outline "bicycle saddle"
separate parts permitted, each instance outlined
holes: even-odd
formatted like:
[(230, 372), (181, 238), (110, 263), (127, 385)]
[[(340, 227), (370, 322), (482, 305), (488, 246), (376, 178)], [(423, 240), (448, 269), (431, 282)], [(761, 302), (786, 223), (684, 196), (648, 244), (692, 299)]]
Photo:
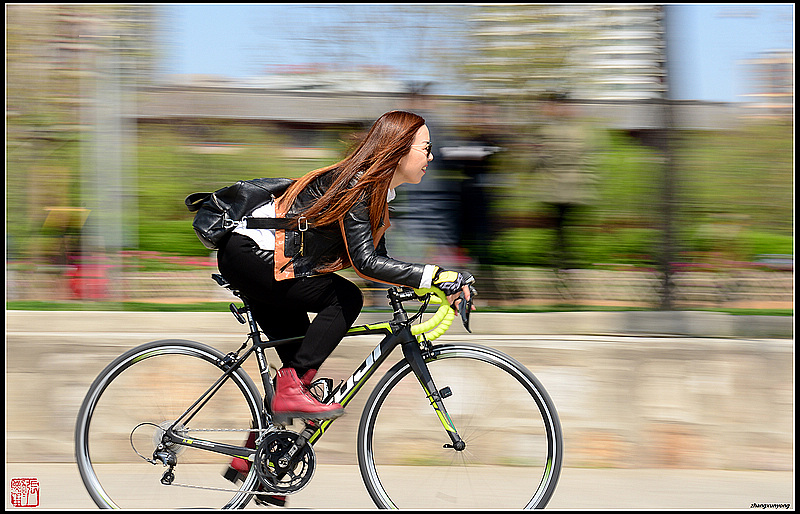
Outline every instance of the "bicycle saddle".
[(221, 287), (229, 288), (232, 286), (231, 285), (221, 274), (215, 273), (210, 276), (214, 279), (214, 281), (218, 283)]

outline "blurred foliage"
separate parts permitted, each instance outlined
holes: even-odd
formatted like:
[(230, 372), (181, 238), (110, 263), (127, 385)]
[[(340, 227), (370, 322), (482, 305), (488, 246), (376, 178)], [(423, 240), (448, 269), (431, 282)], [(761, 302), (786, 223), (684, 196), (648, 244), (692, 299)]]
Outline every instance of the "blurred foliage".
[(753, 257), (766, 254), (772, 254), (793, 255), (794, 245), (794, 235), (789, 235), (752, 231), (746, 231), (741, 235), (741, 240), (748, 255)]
[[(762, 253), (792, 253), (792, 196), (791, 132), (776, 124), (747, 124), (740, 130), (684, 134), (681, 158), (681, 248), (687, 255), (726, 252), (734, 259), (749, 260)], [(334, 160), (287, 159), (284, 152), (289, 142), (278, 134), (260, 129), (211, 124), (190, 128), (148, 127), (140, 133), (139, 164), (140, 184), (157, 183), (159, 187), (140, 189), (140, 250), (167, 251), (187, 255), (201, 255), (206, 253), (189, 228), (191, 216), (181, 202), (188, 192), (217, 189), (240, 179), (261, 176), (296, 176)], [(600, 263), (653, 264), (659, 241), (659, 212), (653, 208), (658, 199), (660, 155), (621, 132), (608, 131), (607, 146), (599, 154), (601, 201), (584, 211), (570, 238), (581, 264), (587, 266)], [(519, 227), (501, 231), (491, 246), (497, 262), (544, 266), (552, 265), (552, 228)], [(503, 219), (521, 216), (535, 218), (543, 213), (540, 204), (524, 200), (526, 188), (513, 186), (494, 196), (494, 211)], [(524, 156), (505, 152), (493, 171), (509, 176), (511, 181), (524, 180)], [(224, 141), (240, 145), (231, 153), (209, 154), (192, 152), (193, 146), (206, 141)], [(332, 130), (322, 139), (334, 156), (346, 151), (347, 130)], [(150, 219), (145, 215), (153, 209), (164, 214), (162, 219)], [(747, 140), (747, 150), (741, 150)]]
[[(139, 207), (139, 249), (188, 255), (203, 255), (209, 253), (199, 242), (191, 227), (192, 216), (183, 203), (184, 198), (191, 193), (201, 191), (212, 191), (244, 179), (275, 176), (298, 177), (310, 170), (328, 164), (330, 160), (318, 159), (287, 159), (283, 154), (290, 143), (285, 136), (273, 130), (222, 123), (195, 123), (178, 126), (145, 126), (140, 129), (138, 153)], [(344, 152), (345, 143), (337, 139), (338, 133), (327, 130), (325, 139), (333, 157)], [(157, 212), (160, 216), (152, 217), (151, 212)]]
[[(660, 234), (657, 229), (626, 228), (610, 231), (594, 231), (584, 228), (575, 230), (571, 242), (573, 251), (578, 257), (577, 263), (579, 267), (618, 265), (655, 266)], [(759, 255), (770, 254), (793, 255), (794, 236), (752, 231), (742, 231), (733, 239), (724, 238), (716, 234), (695, 234), (682, 240), (682, 260), (718, 265), (721, 258), (730, 264), (752, 263)], [(491, 251), (495, 259), (495, 264), (554, 267), (559, 264), (554, 262), (553, 249), (555, 230), (546, 228), (514, 228), (502, 232), (491, 244)]]
[(723, 218), (728, 222), (787, 235), (792, 233), (794, 222), (791, 208), (794, 196), (794, 127), (792, 123), (776, 121), (771, 123), (755, 122), (744, 123), (735, 130), (720, 132), (684, 132), (679, 159), (684, 207), (687, 217), (694, 223)]
[[(625, 228), (613, 231), (599, 231), (582, 228), (574, 231), (570, 243), (572, 250), (577, 256), (577, 263), (579, 267), (614, 264), (643, 265), (652, 265), (659, 238), (659, 232), (653, 229)], [(492, 252), (498, 264), (539, 266), (544, 267), (557, 267), (559, 263), (554, 261), (553, 248), (556, 230), (547, 228), (515, 228), (503, 232), (492, 244)]]
[[(793, 137), (791, 127), (781, 123), (746, 123), (739, 130), (684, 133), (679, 157), (680, 243), (685, 259), (702, 259), (704, 254), (724, 255), (731, 260), (750, 261), (759, 254), (793, 254)], [(211, 191), (242, 179), (266, 176), (296, 176), (334, 161), (346, 151), (352, 126), (325, 131), (316, 142), (328, 152), (319, 158), (293, 158), (288, 150), (293, 144), (286, 134), (271, 129), (221, 122), (176, 125), (141, 125), (138, 130), (136, 195), (138, 204), (138, 249), (186, 255), (209, 255), (191, 230), (191, 215), (182, 203), (186, 195), (196, 191)], [(584, 210), (569, 236), (579, 263), (585, 266), (601, 263), (653, 264), (659, 238), (658, 187), (661, 160), (657, 153), (622, 132), (608, 131), (605, 148), (599, 153), (600, 201)], [(56, 253), (59, 242), (41, 230), (47, 205), (80, 205), (79, 136), (72, 134), (54, 141), (13, 142), (9, 146), (7, 174), (7, 237), (11, 237), (11, 256)], [(552, 265), (552, 228), (535, 224), (545, 215), (541, 205), (530, 199), (524, 188), (526, 156), (512, 150), (499, 154), (492, 171), (502, 186), (494, 189), (493, 210), (501, 228), (491, 245), (496, 262), (544, 266)], [(512, 220), (523, 220), (521, 225), (502, 229)]]
[[(791, 125), (778, 121), (746, 122), (733, 131), (682, 132), (677, 157), (679, 260), (687, 262), (751, 262), (762, 254), (793, 254), (793, 138)], [(570, 229), (568, 242), (579, 267), (605, 264), (656, 265), (661, 238), (659, 184), (661, 180), (662, 157), (653, 149), (642, 145), (634, 138), (621, 131), (608, 131), (605, 146), (596, 155), (601, 200), (580, 212), (581, 216)], [(531, 200), (525, 174), (526, 159), (522, 153), (507, 152), (498, 163), (498, 169), (514, 169), (518, 172), (507, 182), (495, 204), (495, 212), (502, 218), (529, 226), (502, 229), (490, 246), (496, 264), (555, 266), (553, 253), (555, 232), (549, 225), (546, 212), (541, 205)]]

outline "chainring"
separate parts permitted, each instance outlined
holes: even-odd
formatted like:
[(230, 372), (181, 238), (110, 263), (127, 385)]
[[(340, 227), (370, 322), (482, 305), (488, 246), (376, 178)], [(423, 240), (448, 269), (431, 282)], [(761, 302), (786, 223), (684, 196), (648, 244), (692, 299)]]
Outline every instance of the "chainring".
[(294, 493), (305, 487), (312, 477), (315, 469), (315, 455), (312, 445), (307, 443), (300, 448), (296, 449), (294, 454), (289, 458), (290, 451), (295, 447), (299, 434), (285, 430), (269, 432), (258, 446), (254, 462), (258, 478), (266, 490), (284, 495)]

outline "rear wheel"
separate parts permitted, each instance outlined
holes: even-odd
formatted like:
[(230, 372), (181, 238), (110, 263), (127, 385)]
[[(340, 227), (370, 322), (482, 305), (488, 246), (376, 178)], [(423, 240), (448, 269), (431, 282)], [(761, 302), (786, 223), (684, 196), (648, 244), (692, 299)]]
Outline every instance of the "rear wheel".
[(438, 345), (424, 357), (454, 426), (467, 446), (461, 451), (453, 448), (447, 434), (409, 365), (404, 361), (397, 364), (377, 384), (364, 409), (358, 432), (358, 455), (361, 474), (370, 495), (378, 507), (408, 509), (520, 509), (543, 508), (552, 495), (559, 477), (562, 459), (562, 437), (560, 424), (554, 404), (533, 374), (519, 363), (497, 350), (477, 345)]
[[(94, 501), (100, 508), (169, 509), (191, 507), (242, 508), (252, 497), (245, 492), (256, 489), (258, 478), (254, 469), (236, 486), (222, 477), (231, 460), (230, 456), (178, 444), (168, 444), (161, 452), (177, 461), (170, 477), (168, 467), (146, 461), (153, 458), (164, 433), (223, 373), (220, 362), (224, 355), (211, 347), (197, 342), (180, 340), (164, 340), (144, 344), (121, 355), (102, 371), (91, 386), (80, 409), (76, 425), (75, 440), (76, 459), (83, 482)], [(243, 447), (251, 429), (266, 429), (262, 420), (262, 401), (258, 389), (244, 370), (238, 369), (192, 418), (175, 427), (175, 432), (183, 437), (201, 439)]]

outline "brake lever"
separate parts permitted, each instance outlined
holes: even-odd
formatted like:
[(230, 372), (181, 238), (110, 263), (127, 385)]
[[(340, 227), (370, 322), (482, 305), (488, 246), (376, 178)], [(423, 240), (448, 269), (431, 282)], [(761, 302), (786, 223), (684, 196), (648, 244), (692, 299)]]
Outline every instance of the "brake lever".
[(469, 327), (469, 321), (470, 315), (472, 308), (474, 295), (476, 294), (475, 288), (470, 285), (470, 292), (471, 294), (469, 300), (466, 300), (463, 291), (461, 293), (459, 297), (460, 301), (459, 306), (459, 313), (461, 317), (464, 328), (471, 334), (471, 330)]

